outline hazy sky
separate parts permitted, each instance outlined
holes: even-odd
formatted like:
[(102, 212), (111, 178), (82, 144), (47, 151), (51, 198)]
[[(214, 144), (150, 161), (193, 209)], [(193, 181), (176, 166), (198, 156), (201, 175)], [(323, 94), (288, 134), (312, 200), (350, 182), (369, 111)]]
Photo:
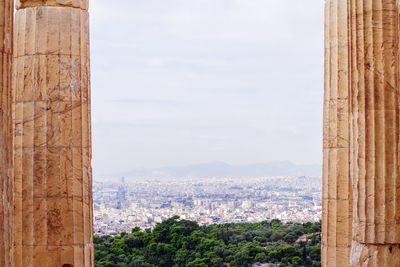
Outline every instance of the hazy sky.
[(219, 161), (235, 164), (266, 162), (273, 160), (288, 160), (298, 163), (321, 163), (323, 76), (323, 1), (318, 0), (99, 0), (91, 0), (92, 89), (94, 164), (95, 177), (100, 178), (142, 167), (150, 168), (164, 166)]

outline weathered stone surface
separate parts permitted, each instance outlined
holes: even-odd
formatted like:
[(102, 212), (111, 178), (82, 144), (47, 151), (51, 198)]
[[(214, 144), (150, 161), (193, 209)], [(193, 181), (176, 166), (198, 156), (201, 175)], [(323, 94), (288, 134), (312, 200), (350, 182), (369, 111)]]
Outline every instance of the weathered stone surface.
[[(323, 266), (369, 266), (373, 267), (400, 266), (400, 186), (399, 173), (400, 155), (399, 144), (400, 140), (399, 79), (399, 8), (397, 0), (328, 0), (327, 4), (326, 21), (326, 57), (325, 116), (324, 169)], [(349, 244), (349, 237), (352, 240), (350, 254), (334, 254), (341, 249), (340, 244)], [(352, 213), (351, 232), (345, 222)], [(350, 200), (353, 204), (353, 208), (347, 206)], [(336, 95), (331, 93), (336, 89)]]
[[(16, 12), (13, 78), (14, 100), (14, 228), (14, 267), (22, 267), (93, 266), (92, 223), (92, 185), (91, 162), (90, 101), (90, 85), (88, 13), (85, 9), (71, 7), (68, 3), (73, 1), (24, 1), (27, 5), (23, 6)], [(47, 5), (51, 3), (58, 3), (56, 7)]]
[[(351, 266), (390, 266), (376, 260), (384, 254), (387, 262), (397, 262), (400, 257), (400, 249), (380, 250), (385, 246), (400, 246), (400, 192), (399, 165), (400, 155), (399, 144), (400, 138), (399, 113), (399, 73), (398, 44), (399, 40), (398, 15), (398, 4), (396, 0), (375, 0), (371, 1), (352, 0), (351, 26), (352, 50), (351, 56), (352, 62), (352, 83), (351, 90), (352, 100), (352, 154), (350, 158), (352, 168), (354, 194), (353, 243)], [(357, 255), (376, 255), (369, 257), (357, 257)], [(355, 253), (362, 247), (362, 254)]]
[(16, 8), (19, 9), (30, 7), (43, 6), (59, 6), (77, 8), (87, 10), (89, 5), (89, 0), (16, 0)]
[(351, 242), (352, 222), (352, 190), (350, 179), (349, 155), (350, 151), (349, 104), (349, 52), (348, 23), (347, 19), (348, 13), (347, 1), (338, 0), (326, 0), (325, 45), (325, 86), (324, 109), (324, 138), (323, 195), (323, 213), (322, 252), (322, 266), (334, 266), (341, 267), (348, 265)]
[(370, 244), (362, 244), (358, 242), (353, 242), (351, 253), (351, 266), (358, 266), (367, 267), (371, 266), (375, 267), (395, 267), (400, 266), (400, 245), (394, 245), (376, 244), (378, 245)]
[(4, 0), (0, 2), (0, 266), (10, 267), (12, 263), (11, 251), (12, 241), (12, 232), (10, 231), (12, 223), (12, 149), (12, 98), (11, 83), (12, 49), (12, 34), (13, 0)]

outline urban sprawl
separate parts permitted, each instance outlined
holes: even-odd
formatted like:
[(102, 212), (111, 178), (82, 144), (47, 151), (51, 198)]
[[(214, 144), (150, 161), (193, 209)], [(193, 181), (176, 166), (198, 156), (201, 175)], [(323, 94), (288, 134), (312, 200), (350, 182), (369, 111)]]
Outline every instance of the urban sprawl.
[(322, 209), (321, 202), (321, 179), (317, 177), (261, 177), (257, 178), (219, 178), (197, 179), (143, 179), (127, 180), (123, 178), (116, 182), (94, 182), (94, 207), (95, 233), (99, 235), (106, 235), (124, 232), (130, 232), (132, 228), (139, 227), (143, 229), (152, 228), (157, 223), (176, 215), (183, 219), (193, 220), (202, 225), (244, 222), (259, 222), (264, 220), (279, 219), (284, 222), (313, 222), (320, 221)]

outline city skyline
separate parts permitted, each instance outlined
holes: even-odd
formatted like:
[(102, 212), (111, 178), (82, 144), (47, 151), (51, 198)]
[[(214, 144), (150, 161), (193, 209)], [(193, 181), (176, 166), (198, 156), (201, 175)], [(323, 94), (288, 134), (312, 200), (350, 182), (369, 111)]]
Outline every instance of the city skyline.
[(115, 234), (123, 232), (130, 232), (131, 228), (138, 227), (144, 229), (153, 227), (164, 220), (176, 216), (195, 221), (203, 225), (246, 222), (259, 222), (267, 220), (277, 219), (287, 222), (303, 223), (312, 221), (317, 222), (321, 221), (322, 202), (320, 189), (321, 185), (321, 180), (315, 177), (291, 177), (273, 176), (242, 179), (232, 178), (200, 179), (188, 179), (179, 181), (175, 179), (159, 180), (141, 180), (129, 181), (123, 180), (111, 182), (94, 182), (94, 203), (95, 233), (101, 235)]
[(121, 0), (117, 5), (109, 5), (109, 1), (98, 0), (91, 3), (93, 135), (94, 149), (94, 177), (112, 176), (138, 168), (155, 168), (174, 165), (187, 165), (208, 162), (222, 161), (236, 165), (263, 163), (275, 160), (288, 160), (301, 164), (321, 164), (323, 77), (323, 1), (307, 0), (300, 3), (292, 0), (250, 1), (239, 0), (163, 1), (156, 0), (144, 1)]

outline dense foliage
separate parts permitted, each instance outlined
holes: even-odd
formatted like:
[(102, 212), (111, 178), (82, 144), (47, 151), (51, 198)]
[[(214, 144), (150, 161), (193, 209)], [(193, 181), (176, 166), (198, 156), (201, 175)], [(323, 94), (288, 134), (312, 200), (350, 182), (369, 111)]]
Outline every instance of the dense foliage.
[(138, 228), (133, 229), (131, 234), (126, 233), (116, 236), (95, 237), (95, 249), (96, 267), (151, 267), (155, 266), (166, 267), (193, 267), (226, 266), (245, 267), (257, 262), (264, 263), (274, 263), (278, 266), (320, 266), (320, 237), (321, 225), (317, 223), (295, 224), (284, 224), (277, 220), (267, 221), (259, 223), (246, 223), (215, 225), (201, 227), (195, 221), (181, 220), (176, 216), (159, 224), (152, 230), (142, 231)]

